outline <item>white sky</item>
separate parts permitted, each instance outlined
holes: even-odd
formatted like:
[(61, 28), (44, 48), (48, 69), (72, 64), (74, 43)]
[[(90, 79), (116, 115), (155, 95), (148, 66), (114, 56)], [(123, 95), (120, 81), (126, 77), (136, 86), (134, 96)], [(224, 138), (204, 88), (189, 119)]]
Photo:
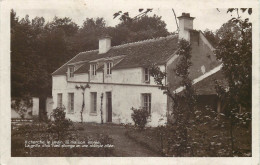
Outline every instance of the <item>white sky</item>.
[(19, 17), (22, 18), (27, 14), (29, 15), (31, 19), (37, 16), (44, 17), (46, 21), (51, 21), (54, 16), (63, 17), (70, 17), (76, 23), (81, 26), (83, 22), (86, 18), (90, 18), (103, 17), (105, 20), (108, 26), (114, 26), (119, 23), (119, 18), (113, 19), (113, 14), (118, 11), (129, 12), (130, 16), (134, 16), (138, 14), (138, 8), (153, 8), (153, 12), (149, 13), (150, 17), (154, 14), (161, 16), (163, 21), (167, 24), (168, 31), (172, 32), (176, 30), (176, 25), (174, 15), (171, 9), (174, 8), (177, 17), (181, 15), (182, 12), (190, 13), (192, 17), (195, 17), (194, 24), (194, 29), (201, 30), (209, 29), (214, 31), (220, 28), (222, 24), (226, 22), (232, 18), (231, 14), (227, 14), (225, 9), (219, 9), (221, 12), (217, 11), (212, 5), (212, 8), (207, 7), (203, 8), (199, 8), (190, 6), (184, 8), (173, 4), (160, 3), (156, 3), (159, 1), (151, 0), (151, 4), (135, 3), (128, 3), (131, 1), (124, 1), (123, 5), (114, 0), (106, 1), (111, 3), (105, 4), (97, 0), (95, 4), (92, 0), (88, 3), (83, 0), (77, 1), (72, 1), (68, 4), (64, 3), (62, 9), (60, 5), (56, 5), (60, 7), (53, 6), (43, 7), (32, 5), (26, 8), (18, 6), (13, 7)]

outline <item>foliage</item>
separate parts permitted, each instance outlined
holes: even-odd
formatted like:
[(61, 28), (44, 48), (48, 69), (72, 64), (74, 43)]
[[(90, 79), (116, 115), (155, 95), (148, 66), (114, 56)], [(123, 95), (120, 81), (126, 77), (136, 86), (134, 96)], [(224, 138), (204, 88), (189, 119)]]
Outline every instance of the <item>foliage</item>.
[(13, 109), (19, 114), (22, 119), (24, 118), (26, 113), (28, 110), (28, 109), (32, 107), (32, 99), (28, 96), (22, 98), (18, 97), (20, 98), (12, 98), (11, 107)]
[(43, 67), (44, 65), (44, 59), (40, 54), (40, 50), (36, 50), (41, 41), (39, 38), (41, 34), (40, 34), (38, 30), (42, 28), (40, 22), (44, 22), (44, 18), (35, 18), (33, 21), (33, 25), (28, 16), (20, 20), (16, 16), (12, 9), (11, 16), (11, 61), (12, 65), (11, 72), (11, 87), (12, 85), (11, 96), (14, 97), (23, 97), (27, 95), (31, 95), (40, 96), (46, 93), (43, 89), (47, 88), (46, 82), (47, 80), (47, 73)]
[(51, 115), (54, 119), (55, 120), (50, 123), (49, 122), (48, 129), (49, 131), (57, 134), (58, 136), (58, 140), (62, 139), (60, 138), (65, 138), (65, 134), (66, 134), (70, 127), (71, 125), (72, 127), (72, 122), (68, 119), (66, 119), (66, 115), (65, 108), (63, 107), (56, 107), (58, 108), (54, 109)]
[[(246, 19), (241, 19), (239, 12), (240, 11), (244, 12), (248, 11), (248, 15), (252, 13), (252, 9), (242, 8), (241, 9), (235, 8), (229, 8), (227, 12), (237, 11), (237, 17), (233, 17), (228, 23), (234, 25), (230, 28), (225, 28), (225, 31), (222, 32), (221, 38), (215, 52), (217, 59), (221, 60), (223, 64), (222, 70), (228, 83), (228, 89), (226, 89), (217, 83), (216, 87), (218, 95), (224, 106), (225, 114), (230, 120), (230, 134), (232, 146), (233, 153), (235, 149), (234, 142), (233, 130), (235, 125), (239, 123), (247, 123), (251, 121), (252, 95), (252, 24), (247, 17)], [(249, 113), (243, 113), (239, 114), (244, 107)]]
[(214, 47), (216, 47), (219, 41), (219, 38), (216, 33), (208, 29), (206, 29), (203, 33), (207, 39), (212, 45)]
[(81, 123), (83, 123), (83, 113), (85, 106), (85, 90), (86, 88), (90, 88), (89, 84), (85, 84), (87, 85), (79, 85), (81, 86), (76, 85), (75, 88), (77, 89), (81, 89), (82, 91), (83, 100), (82, 103), (82, 108), (80, 112), (81, 116)]
[(100, 108), (100, 112), (101, 120), (101, 124), (103, 124), (103, 93), (101, 93), (101, 95), (100, 100), (101, 98), (100, 105), (101, 103)]
[(115, 27), (108, 27), (105, 22), (104, 18), (86, 18), (82, 26), (79, 26), (68, 17), (62, 18), (54, 17), (52, 21), (46, 23), (45, 19), (42, 17), (36, 17), (31, 20), (27, 14), (24, 18), (19, 18), (16, 14), (14, 10), (11, 10), (11, 61), (12, 65), (11, 70), (11, 97), (23, 97), (27, 95), (43, 98), (51, 95), (51, 75), (58, 67), (62, 65), (78, 53), (83, 51), (97, 49), (98, 47), (98, 38), (103, 35), (110, 35), (112, 38), (112, 46), (130, 42), (133, 42), (158, 37), (165, 36), (169, 34), (166, 28), (166, 24), (157, 16), (149, 17), (147, 16), (141, 17), (132, 23), (130, 27), (127, 22), (122, 22)]
[(171, 123), (174, 127), (172, 128), (176, 131), (177, 138), (172, 138), (173, 142), (173, 149), (177, 155), (177, 156), (181, 156), (186, 154), (190, 149), (188, 146), (189, 141), (188, 136), (188, 130), (190, 126), (190, 117), (194, 110), (195, 99), (193, 87), (192, 89), (192, 82), (189, 77), (189, 69), (191, 65), (192, 64), (190, 60), (191, 56), (191, 46), (189, 42), (184, 40), (180, 40), (179, 43), (179, 49), (177, 53), (179, 56), (179, 63), (176, 65), (175, 72), (176, 75), (181, 78), (180, 86), (183, 86), (184, 88), (183, 94), (174, 94), (173, 101), (173, 109), (172, 113), (174, 121)]
[(139, 14), (132, 18), (133, 17), (130, 17), (128, 12), (124, 12), (124, 13), (121, 11), (117, 11), (119, 12), (114, 13), (113, 18), (114, 19), (118, 17), (119, 17), (119, 20), (123, 22), (132, 22), (145, 16), (150, 12), (152, 12), (153, 9), (149, 8), (148, 7), (145, 11), (143, 8), (141, 8), (137, 11), (139, 11)]
[(137, 109), (134, 108), (130, 109), (134, 112), (131, 115), (132, 118), (135, 124), (135, 127), (136, 125), (139, 129), (143, 130), (146, 124), (147, 124), (147, 120), (149, 116), (149, 112), (145, 109), (141, 108), (142, 109)]
[(165, 22), (161, 20), (161, 17), (154, 15), (153, 16), (149, 16), (145, 15), (139, 19), (137, 19), (131, 22), (122, 22), (115, 27), (115, 28), (110, 30), (109, 33), (112, 37), (113, 38), (112, 43), (113, 44), (117, 45), (125, 43), (134, 42), (142, 40), (155, 38), (160, 37), (164, 37), (170, 34), (169, 33), (168, 31), (167, 31)]
[[(251, 139), (248, 132), (248, 129), (242, 126), (237, 126), (233, 133), (237, 136), (236, 142), (240, 147), (235, 154), (230, 155), (231, 147), (228, 126), (229, 128), (229, 123), (227, 118), (223, 114), (219, 114), (209, 107), (201, 106), (200, 107), (196, 106), (195, 108), (196, 116), (195, 113), (191, 116), (192, 123), (193, 123), (188, 131), (189, 139), (189, 149), (185, 156), (194, 157), (216, 157), (239, 156), (250, 156), (251, 154), (250, 148), (251, 148)], [(169, 125), (164, 126), (159, 126), (155, 128), (147, 128), (141, 132), (134, 129), (128, 129), (127, 136), (136, 141), (142, 145), (152, 150), (162, 154), (162, 156), (167, 156), (171, 157), (177, 155), (174, 151), (174, 147), (171, 142), (172, 138), (169, 137), (174, 137), (176, 131)]]

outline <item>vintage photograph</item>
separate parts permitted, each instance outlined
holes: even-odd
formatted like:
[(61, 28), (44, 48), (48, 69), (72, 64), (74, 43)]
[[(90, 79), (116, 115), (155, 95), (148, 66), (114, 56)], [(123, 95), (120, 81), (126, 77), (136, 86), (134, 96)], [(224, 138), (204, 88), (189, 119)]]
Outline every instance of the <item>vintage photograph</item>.
[(166, 8), (123, 8), (117, 7), (109, 10), (105, 8), (89, 8), (66, 11), (61, 9), (31, 9), (11, 8), (10, 13), (10, 22), (11, 106), (11, 157), (252, 157), (252, 16), (255, 11), (251, 8), (181, 8), (174, 6)]

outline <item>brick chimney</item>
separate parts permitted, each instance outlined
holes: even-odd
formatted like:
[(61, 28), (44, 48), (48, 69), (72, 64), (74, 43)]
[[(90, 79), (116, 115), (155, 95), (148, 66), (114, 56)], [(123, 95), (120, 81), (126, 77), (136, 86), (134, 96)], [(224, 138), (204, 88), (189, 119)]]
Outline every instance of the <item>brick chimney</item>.
[(190, 13), (182, 13), (182, 15), (176, 18), (180, 19), (179, 20), (179, 39), (184, 39), (188, 41), (190, 41), (190, 34), (189, 30), (193, 30), (193, 21), (195, 17), (190, 17)]
[(99, 54), (101, 54), (105, 53), (109, 51), (111, 47), (111, 37), (109, 36), (102, 36), (104, 37), (100, 37), (99, 40)]

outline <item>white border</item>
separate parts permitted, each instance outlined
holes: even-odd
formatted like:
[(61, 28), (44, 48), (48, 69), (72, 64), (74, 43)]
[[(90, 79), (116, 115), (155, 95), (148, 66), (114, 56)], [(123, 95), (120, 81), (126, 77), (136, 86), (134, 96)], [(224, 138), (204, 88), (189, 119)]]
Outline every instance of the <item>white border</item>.
[[(259, 163), (259, 84), (259, 2), (256, 0), (214, 0), (210, 1), (204, 0), (198, 1), (188, 0), (184, 1), (170, 0), (144, 0), (140, 1), (136, 0), (108, 0), (104, 1), (100, 0), (93, 0), (89, 1), (85, 0), (65, 0), (61, 1), (39, 0), (16, 0), (2, 0), (0, 3), (0, 25), (0, 53), (1, 51), (0, 60), (1, 65), (0, 68), (0, 80), (1, 84), (0, 89), (0, 126), (1, 136), (0, 145), (1, 151), (0, 164), (6, 165), (19, 164), (19, 165), (26, 164), (54, 164), (58, 165), (77, 164), (127, 164), (173, 164), (197, 164), (201, 165), (212, 164), (224, 164), (228, 165), (233, 164), (251, 164), (255, 165)], [(252, 151), (253, 157), (245, 158), (167, 158), (162, 157), (144, 158), (134, 158), (126, 157), (122, 158), (118, 157), (100, 158), (92, 157), (68, 158), (34, 158), (10, 158), (10, 136), (11, 132), (10, 115), (10, 48), (10, 8), (25, 8), (29, 9), (36, 8), (43, 8), (54, 9), (58, 7), (61, 9), (68, 9), (72, 7), (77, 7), (81, 9), (87, 8), (90, 3), (92, 7), (98, 8), (101, 4), (107, 6), (108, 11), (111, 8), (118, 8), (126, 6), (134, 8), (150, 8), (171, 8), (171, 6), (178, 6), (178, 8), (185, 8), (190, 7), (199, 9), (202, 8), (217, 8), (240, 7), (253, 7), (253, 105), (253, 120), (252, 124), (253, 136), (253, 140)], [(76, 3), (78, 5), (71, 5)]]

